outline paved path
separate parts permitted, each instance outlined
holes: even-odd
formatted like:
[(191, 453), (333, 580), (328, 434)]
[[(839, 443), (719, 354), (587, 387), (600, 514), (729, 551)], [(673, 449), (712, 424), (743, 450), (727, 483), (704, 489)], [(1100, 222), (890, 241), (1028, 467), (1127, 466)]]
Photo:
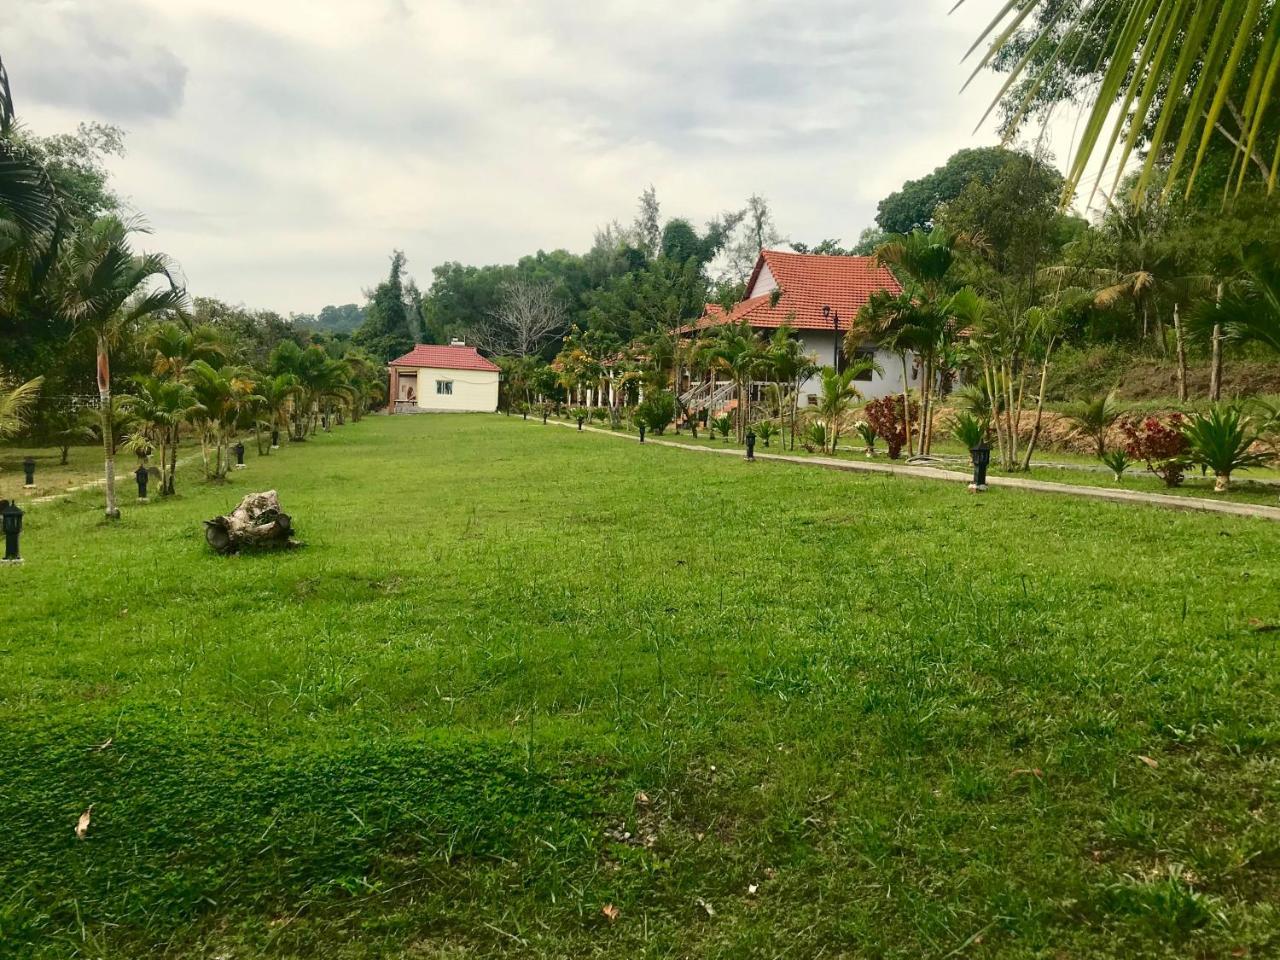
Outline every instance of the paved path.
[[(1151, 505), (1173, 509), (1227, 514), (1280, 521), (1280, 507), (1222, 501), (1196, 497), (1146, 493), (1118, 488), (1048, 482), (1018, 477), (988, 476), (989, 487), (1017, 489), (1034, 492), (1076, 496), (1114, 502)], [(764, 453), (757, 446), (756, 459), (853, 472), (885, 474), (915, 478), (967, 484), (971, 478), (966, 474), (933, 467), (901, 464), (884, 461), (861, 461), (819, 457)], [(646, 443), (699, 453), (744, 458), (741, 449), (698, 446), (649, 437)], [(583, 431), (637, 442), (634, 435), (593, 427), (584, 427)], [(548, 424), (575, 429), (576, 423), (548, 419)]]

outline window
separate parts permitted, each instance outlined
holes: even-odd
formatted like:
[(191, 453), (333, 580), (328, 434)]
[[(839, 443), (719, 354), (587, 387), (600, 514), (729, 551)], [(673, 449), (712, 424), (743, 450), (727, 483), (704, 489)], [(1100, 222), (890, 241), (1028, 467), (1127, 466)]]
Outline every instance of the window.
[(818, 396), (815, 394), (808, 394), (806, 400), (807, 398), (807, 406), (813, 407), (818, 405)]
[(437, 395), (452, 395), (453, 391), (453, 382), (446, 380), (436, 380), (436, 391)]
[[(876, 351), (871, 348), (860, 348), (855, 351), (854, 361), (875, 360), (876, 356)], [(875, 373), (869, 369), (853, 378), (855, 381), (864, 382), (871, 382)]]

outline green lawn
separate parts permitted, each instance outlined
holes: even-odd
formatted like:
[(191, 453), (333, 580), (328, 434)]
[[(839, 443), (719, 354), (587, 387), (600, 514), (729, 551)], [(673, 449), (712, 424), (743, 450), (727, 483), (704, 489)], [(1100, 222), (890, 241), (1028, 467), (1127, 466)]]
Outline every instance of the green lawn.
[[(1277, 956), (1280, 940), (1280, 524), (995, 490), (974, 498), (962, 486), (693, 455), (500, 416), (371, 418), (260, 459), (219, 487), (180, 473), (178, 499), (124, 506), (118, 525), (100, 521), (100, 491), (29, 509), (22, 567), (0, 569), (0, 955), (19, 957), (994, 957)], [(205, 548), (200, 522), (259, 488), (276, 488), (307, 546), (289, 554), (219, 558)], [(73, 827), (92, 803), (86, 839)]]

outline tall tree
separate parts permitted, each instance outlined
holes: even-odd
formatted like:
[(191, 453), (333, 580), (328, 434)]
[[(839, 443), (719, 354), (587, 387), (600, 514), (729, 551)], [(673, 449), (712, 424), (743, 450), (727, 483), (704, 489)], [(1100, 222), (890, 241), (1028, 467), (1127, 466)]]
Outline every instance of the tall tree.
[(410, 308), (406, 298), (406, 280), (404, 274), (407, 259), (402, 251), (394, 250), (388, 277), (369, 292), (364, 321), (353, 338), (374, 356), (385, 362), (412, 350), (417, 321), (410, 322)]
[[(112, 434), (110, 351), (119, 336), (145, 318), (187, 309), (187, 293), (174, 281), (173, 262), (162, 253), (134, 253), (129, 236), (144, 229), (137, 220), (126, 222), (109, 215), (81, 229), (74, 238), (60, 267), (63, 312), (80, 328), (92, 335), (96, 350), (97, 383), (100, 402), (106, 498), (105, 515), (110, 519), (120, 518), (115, 495), (115, 439)], [(156, 279), (165, 282), (158, 290), (151, 285)]]

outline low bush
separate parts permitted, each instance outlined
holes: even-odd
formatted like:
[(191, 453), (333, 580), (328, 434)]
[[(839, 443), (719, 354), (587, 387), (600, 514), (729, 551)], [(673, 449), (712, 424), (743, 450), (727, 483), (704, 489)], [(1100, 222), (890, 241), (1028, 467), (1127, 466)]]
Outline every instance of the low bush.
[(1163, 419), (1156, 416), (1123, 419), (1120, 423), (1120, 429), (1126, 440), (1125, 451), (1129, 457), (1146, 463), (1149, 470), (1161, 479), (1167, 487), (1175, 487), (1181, 484), (1190, 461), (1188, 455), (1189, 443), (1183, 431), (1186, 419), (1181, 413), (1174, 413)]
[(638, 425), (642, 423), (655, 434), (661, 435), (676, 417), (676, 402), (673, 395), (666, 391), (651, 391), (636, 408), (634, 418)]
[(909, 411), (904, 411), (904, 398), (900, 395), (892, 395), (873, 400), (864, 407), (864, 414), (866, 421), (878, 436), (885, 441), (890, 459), (898, 459), (907, 441), (907, 418), (905, 413), (909, 412), (911, 422), (916, 424), (919, 414), (919, 404), (913, 400), (910, 404)]
[(1181, 431), (1188, 445), (1190, 462), (1201, 465), (1213, 471), (1215, 475), (1215, 490), (1222, 493), (1229, 489), (1231, 475), (1235, 470), (1264, 465), (1270, 458), (1265, 454), (1251, 449), (1259, 437), (1251, 419), (1234, 405), (1216, 405), (1205, 414), (1194, 414), (1182, 424)]

